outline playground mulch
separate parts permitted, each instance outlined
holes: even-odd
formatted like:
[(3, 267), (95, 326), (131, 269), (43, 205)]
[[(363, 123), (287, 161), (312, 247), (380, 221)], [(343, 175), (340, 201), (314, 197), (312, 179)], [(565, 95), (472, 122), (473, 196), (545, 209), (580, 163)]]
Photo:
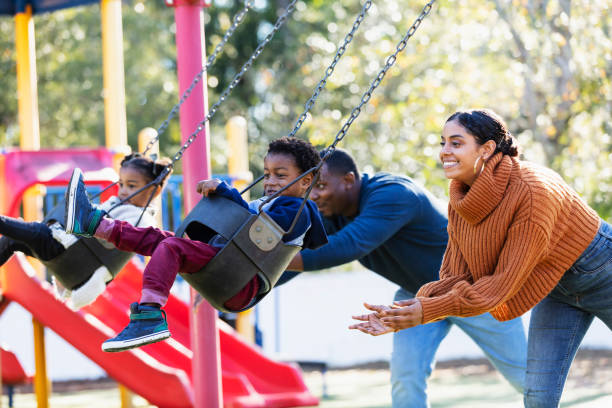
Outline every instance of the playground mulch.
[[(453, 407), (462, 408), (509, 408), (522, 406), (521, 396), (503, 380), (487, 361), (470, 359), (439, 362), (429, 383), (431, 408)], [(313, 394), (320, 397), (320, 408), (386, 408), (391, 406), (388, 363), (373, 363), (353, 367), (330, 369), (324, 375), (320, 370), (308, 369), (304, 370), (304, 378)], [(580, 351), (573, 365), (565, 389), (561, 407), (582, 408), (603, 408), (612, 407), (612, 350), (586, 350)], [(115, 382), (107, 378), (94, 381), (73, 381), (53, 383), (53, 393), (49, 405), (54, 408), (120, 408), (119, 392)], [(35, 408), (36, 402), (30, 385), (16, 389), (14, 406), (20, 408)], [(134, 397), (133, 408), (147, 408), (151, 406), (139, 397)], [(7, 397), (3, 394), (1, 407), (8, 407)]]

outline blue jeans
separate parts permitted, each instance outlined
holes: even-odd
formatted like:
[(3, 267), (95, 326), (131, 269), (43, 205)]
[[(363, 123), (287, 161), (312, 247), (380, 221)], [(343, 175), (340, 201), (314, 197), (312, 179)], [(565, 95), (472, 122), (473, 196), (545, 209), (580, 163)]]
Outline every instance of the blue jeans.
[(592, 242), (574, 264), (563, 276), (554, 289), (533, 309), (530, 321), (528, 347), (528, 357), (524, 403), (526, 408), (558, 407), (566, 378), (571, 364), (582, 340), (594, 318), (598, 317), (612, 330), (612, 226), (603, 220), (600, 229)]
[[(526, 362), (527, 342), (521, 318), (517, 318), (506, 322), (499, 322), (487, 313), (469, 318), (449, 317), (441, 321), (421, 325), (394, 333), (391, 361), (392, 404), (393, 408), (420, 408), (429, 406), (426, 393), (427, 382), (435, 363), (435, 354), (441, 342), (447, 335), (454, 324), (470, 336), (483, 351), (492, 364), (496, 367), (517, 391), (522, 392), (523, 388)], [(413, 298), (413, 294), (403, 289), (396, 291), (395, 300)]]

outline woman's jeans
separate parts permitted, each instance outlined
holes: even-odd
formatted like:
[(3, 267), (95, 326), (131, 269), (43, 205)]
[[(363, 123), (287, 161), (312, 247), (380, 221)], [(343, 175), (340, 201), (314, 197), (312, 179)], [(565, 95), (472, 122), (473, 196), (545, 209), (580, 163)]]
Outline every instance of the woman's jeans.
[(4, 264), (12, 255), (15, 251), (19, 251), (29, 256), (35, 256), (44, 261), (51, 260), (65, 251), (65, 249), (61, 243), (53, 238), (51, 230), (46, 224), (38, 222), (28, 222), (15, 218), (0, 215), (0, 234), (3, 235), (0, 239), (0, 266)]
[[(428, 379), (432, 372), (435, 360), (435, 356), (440, 344), (450, 331), (451, 327), (455, 325), (471, 337), (482, 350), (490, 361), (519, 393), (523, 391), (527, 349), (527, 342), (521, 318), (503, 322), (495, 320), (489, 313), (467, 318), (449, 317), (443, 320), (398, 331), (393, 334), (393, 349), (391, 358), (392, 408), (424, 408), (429, 406), (426, 392)], [(395, 295), (395, 300), (414, 298), (413, 294), (401, 288)]]
[(558, 407), (561, 396), (569, 369), (580, 344), (594, 317), (601, 319), (612, 330), (612, 226), (603, 220), (600, 228), (593, 241), (573, 265), (563, 276), (555, 288), (532, 310), (528, 339), (528, 356), (524, 402), (526, 408)]

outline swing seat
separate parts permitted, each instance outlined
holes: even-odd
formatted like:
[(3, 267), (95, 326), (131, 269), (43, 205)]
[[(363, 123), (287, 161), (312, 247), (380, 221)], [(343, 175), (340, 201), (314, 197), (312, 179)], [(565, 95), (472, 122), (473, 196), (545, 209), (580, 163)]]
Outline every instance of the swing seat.
[(254, 301), (243, 310), (250, 308), (260, 301), (274, 286), (293, 258), (302, 249), (298, 246), (285, 244), (282, 240), (285, 231), (263, 211), (258, 214), (251, 213), (247, 209), (231, 200), (220, 196), (211, 196), (202, 198), (177, 229), (176, 236), (182, 237), (186, 234), (191, 239), (207, 243), (217, 233), (228, 241), (209, 263), (196, 273), (191, 274), (181, 273), (182, 278), (186, 281), (216, 309), (226, 312), (237, 312), (241, 310), (229, 310), (223, 305), (241, 290), (253, 277), (258, 276), (263, 286)]
[[(130, 252), (121, 251), (115, 248), (107, 248), (100, 243), (96, 238), (91, 238), (79, 237), (75, 243), (67, 248), (62, 254), (51, 260), (42, 262), (61, 284), (66, 288), (73, 290), (79, 287), (89, 279), (98, 268), (105, 266), (114, 278), (134, 255)], [(65, 203), (62, 201), (52, 209), (42, 221), (45, 223), (59, 222), (63, 228), (64, 224)]]

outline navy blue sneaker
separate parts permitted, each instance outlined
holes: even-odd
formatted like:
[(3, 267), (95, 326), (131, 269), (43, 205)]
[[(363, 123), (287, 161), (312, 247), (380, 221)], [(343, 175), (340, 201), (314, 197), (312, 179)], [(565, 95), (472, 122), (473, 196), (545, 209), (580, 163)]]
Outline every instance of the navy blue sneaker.
[(66, 205), (65, 218), (65, 229), (67, 233), (88, 237), (92, 237), (104, 215), (105, 211), (96, 208), (89, 200), (84, 183), (82, 172), (79, 168), (74, 168), (65, 198)]
[(158, 307), (141, 305), (136, 302), (130, 305), (130, 323), (114, 338), (105, 341), (102, 345), (102, 350), (106, 352), (115, 352), (122, 351), (160, 341), (169, 338), (171, 335), (168, 329), (165, 312)]

